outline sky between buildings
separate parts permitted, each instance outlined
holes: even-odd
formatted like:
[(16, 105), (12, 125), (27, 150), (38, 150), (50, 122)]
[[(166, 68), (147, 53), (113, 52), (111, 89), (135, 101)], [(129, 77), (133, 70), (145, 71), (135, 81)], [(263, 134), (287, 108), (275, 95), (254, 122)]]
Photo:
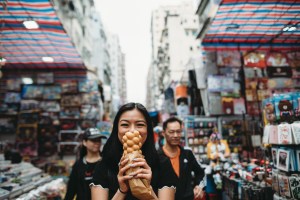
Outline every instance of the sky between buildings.
[(127, 81), (127, 93), (128, 101), (133, 102), (137, 102), (145, 104), (146, 92), (146, 84), (148, 68), (149, 68), (151, 60), (151, 11), (162, 5), (173, 5), (185, 0), (112, 0), (96, 0), (95, 3), (100, 12), (101, 17), (105, 28), (112, 33), (116, 34), (119, 36), (121, 48), (125, 56), (126, 75)]

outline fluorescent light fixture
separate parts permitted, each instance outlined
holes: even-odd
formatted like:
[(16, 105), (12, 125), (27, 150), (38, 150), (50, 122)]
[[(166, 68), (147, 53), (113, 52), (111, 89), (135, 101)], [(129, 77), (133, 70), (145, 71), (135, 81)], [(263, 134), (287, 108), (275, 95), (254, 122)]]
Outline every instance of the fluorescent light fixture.
[(6, 59), (2, 57), (0, 57), (0, 67), (4, 66), (6, 62)]
[(288, 25), (281, 30), (284, 31), (284, 32), (287, 31), (296, 31), (297, 29), (298, 28), (294, 25), (289, 25), (291, 26)]
[(25, 28), (30, 29), (38, 29), (39, 27), (38, 23), (37, 22), (32, 20), (27, 20), (29, 21), (24, 21), (23, 24), (25, 27)]
[(291, 26), (288, 31), (293, 31), (297, 30), (296, 26)]
[(27, 77), (23, 77), (22, 79), (22, 83), (25, 84), (32, 84), (33, 82), (32, 78)]
[(289, 27), (285, 27), (281, 30), (286, 31), (290, 30), (289, 29)]
[(45, 62), (54, 62), (54, 59), (51, 57), (42, 57), (42, 61)]

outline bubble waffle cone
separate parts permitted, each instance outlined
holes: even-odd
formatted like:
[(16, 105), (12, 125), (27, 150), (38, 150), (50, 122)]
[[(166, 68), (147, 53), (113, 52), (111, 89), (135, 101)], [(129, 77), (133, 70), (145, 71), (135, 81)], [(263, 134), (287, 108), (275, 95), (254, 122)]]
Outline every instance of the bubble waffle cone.
[[(123, 145), (123, 156), (130, 159), (129, 160), (128, 165), (133, 163), (133, 159), (136, 158), (145, 158), (143, 157), (141, 149), (142, 145), (141, 140), (142, 142), (142, 137), (138, 131), (133, 131), (135, 132), (126, 132), (122, 139)], [(155, 198), (152, 195), (152, 190), (147, 180), (143, 179), (138, 179), (132, 178), (134, 179), (129, 180), (129, 184), (131, 192), (136, 198), (146, 200), (150, 200)], [(140, 168), (138, 167), (134, 167), (126, 171), (126, 175), (127, 175), (134, 172)]]

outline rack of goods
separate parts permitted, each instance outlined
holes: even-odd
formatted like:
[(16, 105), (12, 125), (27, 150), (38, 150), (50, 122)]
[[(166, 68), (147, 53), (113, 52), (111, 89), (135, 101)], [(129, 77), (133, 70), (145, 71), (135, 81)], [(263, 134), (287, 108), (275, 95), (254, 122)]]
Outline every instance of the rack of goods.
[(184, 135), (187, 146), (191, 148), (197, 160), (201, 160), (207, 158), (206, 150), (206, 146), (209, 141), (209, 137), (210, 135), (218, 125), (217, 118), (200, 116), (188, 116), (184, 118), (185, 127), (184, 128)]
[(272, 160), (272, 186), (274, 193), (273, 199), (300, 199), (300, 134), (299, 107), (300, 93), (298, 92), (275, 94), (271, 97), (263, 100), (262, 104), (264, 125), (263, 143), (270, 146), (270, 157)]

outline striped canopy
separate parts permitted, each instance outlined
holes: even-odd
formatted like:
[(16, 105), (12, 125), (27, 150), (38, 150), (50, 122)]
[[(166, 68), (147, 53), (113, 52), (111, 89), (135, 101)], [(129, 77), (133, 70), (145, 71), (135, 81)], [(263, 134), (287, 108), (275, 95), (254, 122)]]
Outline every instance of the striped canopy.
[[(8, 69), (28, 68), (35, 69), (50, 69), (60, 68), (64, 69), (68, 68), (79, 69), (85, 69), (82, 60), (65, 31), (57, 16), (52, 4), (47, 0), (0, 0), (0, 51), (0, 57), (5, 58), (7, 62), (3, 68)], [(33, 20), (37, 22), (40, 27), (37, 29), (26, 29), (23, 22), (29, 20)], [(41, 57), (51, 57), (55, 60), (52, 62), (44, 62)]]
[(218, 11), (202, 42), (205, 50), (238, 50), (242, 51), (255, 50), (272, 50), (291, 51), (300, 49), (300, 0), (224, 0), (220, 3)]

